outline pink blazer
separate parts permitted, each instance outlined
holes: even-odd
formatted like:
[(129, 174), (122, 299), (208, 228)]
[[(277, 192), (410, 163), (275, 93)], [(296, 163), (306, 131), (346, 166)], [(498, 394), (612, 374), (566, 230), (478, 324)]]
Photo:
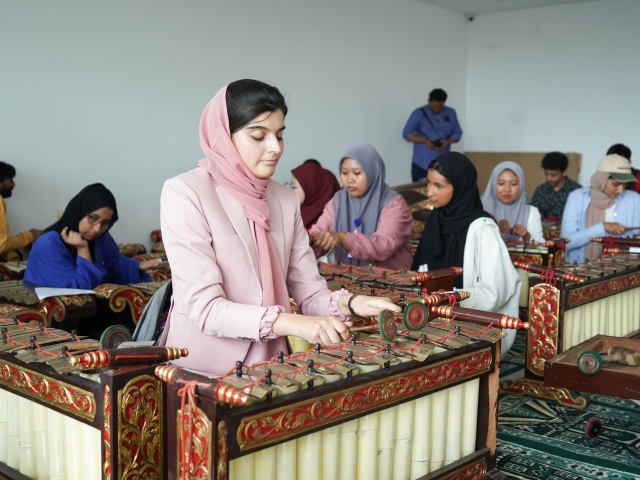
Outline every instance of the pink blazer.
[[(259, 342), (259, 324), (268, 306), (261, 306), (262, 296), (254, 238), (243, 206), (225, 192), (204, 168), (199, 167), (165, 182), (161, 196), (161, 229), (168, 260), (172, 269), (173, 295), (169, 320), (163, 336), (163, 345), (189, 348), (189, 356), (173, 363), (192, 369), (226, 374), (238, 360), (243, 360), (252, 342)], [(295, 299), (301, 311), (310, 315), (328, 315), (330, 292), (318, 269), (300, 213), (299, 203), (293, 191), (272, 180), (266, 191), (270, 214), (271, 235), (279, 253), (278, 259), (285, 274), (289, 295)]]

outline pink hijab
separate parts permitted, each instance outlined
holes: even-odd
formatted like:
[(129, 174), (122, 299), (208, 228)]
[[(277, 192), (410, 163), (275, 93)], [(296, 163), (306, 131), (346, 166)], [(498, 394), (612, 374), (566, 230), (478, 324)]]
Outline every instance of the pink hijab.
[[(281, 305), (290, 313), (290, 301), (281, 263), (270, 233), (269, 216), (269, 208), (266, 197), (266, 191), (271, 179), (259, 179), (252, 174), (237, 151), (231, 139), (226, 103), (227, 85), (219, 90), (205, 108), (200, 121), (200, 144), (206, 157), (198, 162), (221, 186), (225, 190), (243, 206), (254, 231), (261, 283), (263, 291), (263, 306)], [(253, 343), (252, 347), (260, 348), (260, 344)]]

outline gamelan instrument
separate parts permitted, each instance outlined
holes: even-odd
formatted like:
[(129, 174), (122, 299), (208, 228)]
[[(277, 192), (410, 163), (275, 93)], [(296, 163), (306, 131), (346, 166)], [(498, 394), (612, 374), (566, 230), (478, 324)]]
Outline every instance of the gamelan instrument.
[(327, 280), (328, 288), (332, 290), (347, 289), (352, 293), (357, 294), (388, 297), (397, 304), (404, 304), (411, 301), (422, 301), (423, 297), (436, 292), (447, 291), (452, 291), (454, 278), (462, 274), (462, 268), (454, 267), (439, 269), (426, 272), (417, 272), (405, 270), (396, 271), (374, 266), (355, 266), (343, 264), (339, 262), (330, 264), (319, 262), (318, 266), (320, 274)]
[(567, 239), (556, 239), (554, 240), (548, 240), (543, 243), (525, 243), (522, 241), (509, 241), (505, 242), (512, 262), (516, 261), (556, 268), (564, 266), (565, 261), (566, 245), (571, 240)]
[[(237, 480), (266, 479), (383, 479), (450, 478), (481, 479), (494, 469), (499, 341), (504, 335), (495, 323), (463, 321), (460, 317), (475, 315), (481, 317), (488, 312), (446, 311), (452, 317), (431, 319), (422, 329), (413, 331), (401, 327), (391, 341), (376, 334), (328, 347), (317, 346), (309, 351), (287, 355), (281, 352), (271, 360), (253, 365), (238, 364), (227, 375), (211, 378), (171, 365), (158, 366), (155, 373), (167, 383), (167, 413), (168, 451), (178, 453), (169, 457), (168, 479), (208, 478)], [(419, 315), (426, 319), (428, 315), (424, 310)]]
[(630, 237), (615, 237), (607, 236), (605, 237), (599, 237), (591, 238), (591, 242), (603, 243), (603, 254), (620, 253), (640, 253), (640, 237), (636, 236)]
[(546, 361), (558, 354), (599, 334), (621, 337), (628, 337), (640, 332), (640, 288), (640, 256), (636, 254), (605, 254), (600, 258), (552, 269), (515, 262), (516, 266), (529, 271), (528, 331), (525, 364), (525, 379), (517, 380), (511, 384), (501, 384), (502, 390), (518, 394), (523, 393), (553, 398), (564, 404), (580, 408), (586, 406), (586, 400), (580, 397), (575, 400), (569, 392), (546, 388), (542, 383)]
[(122, 314), (126, 316), (126, 320), (130, 320), (136, 325), (144, 308), (149, 301), (152, 295), (160, 288), (167, 283), (168, 280), (151, 282), (144, 282), (136, 284), (125, 285), (113, 284), (101, 284), (94, 288), (98, 305), (101, 310), (113, 315)]
[(27, 261), (13, 260), (12, 261), (0, 262), (0, 281), (11, 280), (22, 280), (24, 276), (24, 272), (26, 269)]
[(140, 347), (129, 349), (99, 350), (100, 342), (58, 329), (47, 328), (43, 322), (24, 322), (19, 315), (13, 320), (0, 320), (0, 477), (64, 480), (164, 478), (163, 423), (163, 386), (153, 373), (155, 365), (186, 355), (187, 351), (166, 347)]
[[(19, 305), (42, 311), (46, 318), (47, 326), (55, 325), (61, 328), (71, 329), (78, 328), (81, 320), (99, 318), (106, 326), (122, 321), (132, 325), (136, 325), (144, 308), (154, 293), (161, 287), (166, 284), (167, 280), (126, 285), (112, 284), (101, 284), (94, 288), (95, 295), (90, 294), (59, 295), (39, 300), (33, 288), (24, 284), (21, 280), (0, 282), (0, 302), (15, 305)], [(84, 326), (90, 322), (82, 322)]]
[(545, 362), (545, 385), (550, 387), (575, 390), (616, 397), (640, 400), (640, 338), (625, 338), (601, 335), (596, 336), (568, 349)]
[[(564, 266), (566, 250), (565, 245), (571, 240), (558, 238), (553, 240), (548, 240), (543, 243), (525, 243), (521, 240), (511, 240), (505, 241), (510, 258), (514, 265), (518, 262), (521, 263), (532, 264), (552, 268), (560, 267)], [(528, 314), (528, 288), (526, 287), (528, 283), (528, 275), (527, 271), (520, 268), (515, 268), (521, 280), (523, 287), (521, 291), (519, 302), (520, 314), (522, 318), (526, 319)]]
[(92, 295), (85, 294), (73, 295), (60, 295), (40, 300), (32, 287), (24, 284), (22, 280), (0, 281), (0, 303), (22, 306), (42, 312), (46, 320), (46, 325), (70, 329), (75, 328), (80, 320), (95, 317), (97, 310), (95, 299)]

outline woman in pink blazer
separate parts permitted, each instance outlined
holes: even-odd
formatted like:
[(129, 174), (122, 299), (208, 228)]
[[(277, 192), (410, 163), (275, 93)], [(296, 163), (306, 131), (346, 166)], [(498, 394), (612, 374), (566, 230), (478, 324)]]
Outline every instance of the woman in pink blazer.
[[(301, 216), (299, 203), (293, 191), (271, 180), (283, 150), (284, 119), (288, 109), (278, 88), (253, 80), (238, 80), (221, 89), (205, 108), (200, 124), (200, 143), (205, 155), (197, 168), (167, 181), (161, 194), (161, 227), (167, 256), (172, 269), (173, 289), (172, 303), (161, 344), (189, 348), (189, 356), (174, 362), (179, 365), (202, 372), (221, 374), (229, 372), (238, 360), (250, 364), (272, 358), (280, 350), (287, 351), (286, 335), (295, 335), (313, 343), (329, 344), (348, 339), (351, 314), (376, 315), (383, 309), (400, 311), (396, 305), (380, 297), (354, 296), (343, 290), (331, 293), (318, 271)], [(296, 300), (302, 315), (290, 314), (290, 296)]]

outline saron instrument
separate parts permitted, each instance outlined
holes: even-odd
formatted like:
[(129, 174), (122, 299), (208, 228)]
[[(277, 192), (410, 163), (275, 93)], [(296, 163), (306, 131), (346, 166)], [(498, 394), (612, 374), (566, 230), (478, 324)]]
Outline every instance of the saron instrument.
[[(240, 363), (224, 377), (212, 378), (173, 366), (159, 366), (155, 373), (167, 382), (169, 451), (178, 452), (175, 458), (169, 457), (168, 478), (264, 479), (299, 478), (310, 479), (414, 479), (429, 474), (431, 478), (484, 478), (495, 466), (495, 441), (498, 344), (503, 332), (491, 322), (465, 322), (452, 317), (472, 313), (480, 318), (488, 312), (448, 310), (451, 317), (431, 319), (421, 330), (399, 329), (394, 339), (386, 340), (375, 334), (329, 347), (316, 347), (307, 352), (286, 355), (282, 353), (267, 362), (248, 366)], [(454, 321), (459, 323), (458, 328), (449, 328)], [(402, 316), (390, 314), (395, 321)]]
[(23, 322), (19, 316), (14, 320), (0, 320), (0, 477), (64, 480), (164, 478), (163, 421), (163, 386), (153, 374), (154, 365), (185, 355), (187, 351), (163, 347), (146, 347), (130, 349), (98, 350), (99, 342), (57, 329), (46, 328), (43, 322)]
[(573, 398), (570, 392), (548, 388), (542, 383), (546, 361), (558, 354), (599, 334), (618, 337), (632, 336), (640, 331), (640, 288), (640, 255), (626, 253), (622, 254), (606, 254), (601, 257), (561, 268), (549, 269), (534, 265), (518, 264), (519, 268), (527, 268), (533, 274), (529, 276), (528, 329), (525, 371), (525, 378), (508, 384), (501, 384), (501, 389), (511, 393), (526, 394), (555, 399), (566, 405), (581, 408), (587, 404), (584, 398)]

